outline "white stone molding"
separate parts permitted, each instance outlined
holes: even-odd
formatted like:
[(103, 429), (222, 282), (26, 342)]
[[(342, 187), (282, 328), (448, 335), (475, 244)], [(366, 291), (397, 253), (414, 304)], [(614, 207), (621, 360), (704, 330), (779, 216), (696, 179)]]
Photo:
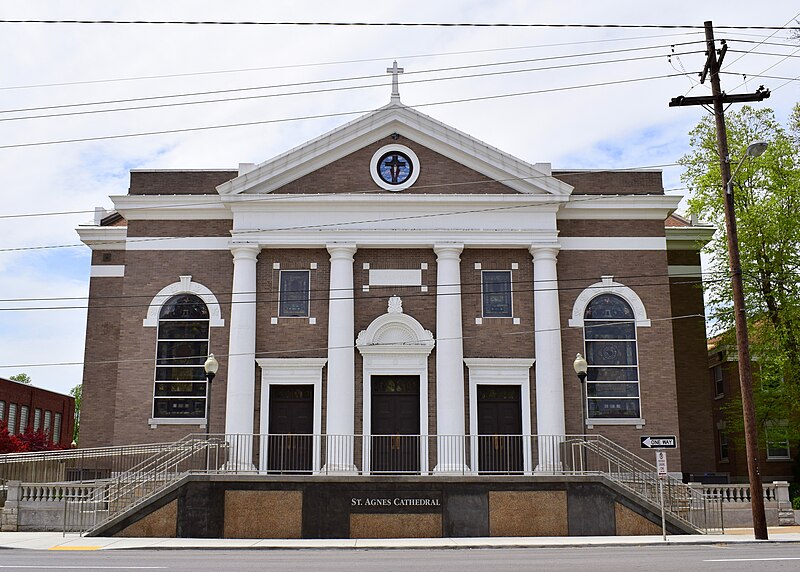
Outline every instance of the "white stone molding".
[[(388, 312), (376, 318), (367, 328), (359, 333), (356, 345), (363, 358), (363, 435), (371, 435), (371, 376), (376, 375), (419, 375), (420, 403), (420, 468), (422, 474), (428, 474), (428, 358), (435, 345), (432, 333), (424, 328), (416, 319), (402, 312), (402, 304), (390, 300)], [(363, 439), (363, 469), (367, 474), (370, 470), (370, 439)]]
[(125, 265), (91, 265), (90, 270), (90, 278), (122, 277), (124, 277), (125, 269)]
[[(535, 361), (531, 359), (503, 358), (465, 358), (464, 362), (467, 366), (469, 371), (469, 395), (471, 458), (473, 462), (473, 468), (477, 468), (478, 450), (478, 430), (477, 391), (478, 385), (517, 385), (521, 387), (521, 405), (522, 435), (532, 435), (530, 380), (530, 369)], [(530, 439), (523, 439), (523, 469), (526, 474), (531, 474), (533, 465)]]
[[(322, 432), (322, 370), (327, 360), (326, 358), (260, 358), (256, 360), (261, 369), (261, 392), (260, 433), (264, 435), (268, 434), (269, 425), (270, 393), (272, 385), (312, 385), (314, 390), (313, 413), (313, 440), (312, 469), (315, 474), (321, 470), (321, 445), (320, 441)], [(260, 471), (267, 471), (267, 465), (269, 439), (261, 438), (260, 443)]]
[(369, 269), (369, 286), (420, 286), (422, 283), (422, 269)]
[(219, 303), (213, 293), (205, 286), (197, 282), (192, 281), (192, 276), (189, 275), (179, 276), (179, 281), (171, 284), (159, 291), (149, 304), (147, 314), (143, 322), (144, 327), (158, 327), (160, 310), (164, 303), (169, 300), (172, 296), (179, 294), (193, 294), (199, 297), (206, 305), (209, 311), (210, 327), (220, 327), (224, 326), (224, 321), (221, 317), (221, 311)]
[(668, 274), (670, 278), (686, 277), (687, 278), (702, 278), (702, 265), (668, 265)]
[[(411, 149), (404, 145), (396, 144), (390, 144), (382, 147), (377, 150), (372, 157), (369, 165), (370, 173), (374, 182), (380, 187), (386, 190), (395, 192), (404, 190), (412, 186), (416, 181), (419, 176), (420, 170), (420, 162), (415, 152)], [(409, 157), (412, 163), (412, 173), (406, 181), (400, 184), (392, 185), (387, 183), (380, 178), (377, 172), (378, 162), (383, 155), (392, 151), (402, 153)]]
[(561, 465), (558, 448), (553, 447), (553, 440), (565, 435), (564, 389), (561, 338), (561, 329), (557, 274), (557, 261), (558, 247), (553, 245), (532, 245), (530, 249), (533, 259), (534, 318), (536, 369), (535, 373), (538, 446), (539, 451), (549, 451), (548, 462), (543, 465), (540, 461), (536, 471), (549, 473), (561, 471)]
[(582, 291), (578, 296), (573, 306), (572, 317), (569, 321), (569, 327), (584, 327), (584, 313), (586, 308), (592, 299), (602, 294), (613, 294), (621, 297), (629, 304), (633, 311), (636, 324), (637, 327), (649, 327), (652, 323), (647, 317), (645, 307), (638, 295), (630, 288), (622, 284), (613, 281), (613, 276), (602, 276), (600, 282), (593, 284)]
[(353, 271), (354, 255), (357, 249), (355, 244), (334, 243), (326, 245), (330, 258), (329, 311), (328, 322), (328, 366), (326, 402), (327, 406), (326, 433), (332, 440), (328, 451), (329, 459), (335, 459), (334, 464), (329, 460), (325, 469), (328, 473), (355, 472), (353, 441), (348, 437), (355, 434), (355, 411), (354, 406), (355, 392), (354, 369), (355, 354), (353, 345), (354, 327), (354, 280)]
[(440, 440), (437, 447), (438, 460), (435, 472), (453, 472), (462, 473), (469, 470), (462, 452), (456, 452), (455, 456), (448, 450), (446, 441), (465, 434), (463, 347), (460, 260), (463, 244), (434, 244), (434, 251), (437, 256), (436, 327), (437, 347), (436, 366), (437, 432)]
[[(236, 244), (231, 247), (233, 258), (233, 272), (230, 323), (230, 334), (227, 379), (225, 432), (229, 434), (252, 435), (255, 398), (255, 351), (256, 317), (257, 261), (260, 250), (258, 246), (250, 244)], [(242, 446), (234, 454), (236, 458), (231, 462), (237, 467), (253, 468), (251, 447)]]

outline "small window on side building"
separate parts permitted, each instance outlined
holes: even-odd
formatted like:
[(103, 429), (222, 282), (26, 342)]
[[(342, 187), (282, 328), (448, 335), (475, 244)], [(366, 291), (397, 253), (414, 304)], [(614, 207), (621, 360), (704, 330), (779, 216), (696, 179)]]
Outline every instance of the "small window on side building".
[(719, 398), (724, 396), (724, 384), (723, 369), (722, 365), (717, 365), (712, 368), (714, 379), (714, 387), (715, 397)]

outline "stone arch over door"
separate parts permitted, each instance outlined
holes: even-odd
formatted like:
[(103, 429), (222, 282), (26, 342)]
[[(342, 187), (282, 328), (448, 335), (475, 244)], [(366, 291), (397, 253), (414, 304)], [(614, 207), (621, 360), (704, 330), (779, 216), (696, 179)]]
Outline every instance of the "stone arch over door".
[[(363, 434), (367, 435), (371, 434), (371, 375), (418, 375), (420, 386), (420, 432), (422, 443), (420, 450), (420, 465), (422, 474), (428, 474), (427, 422), (428, 418), (428, 358), (435, 345), (432, 333), (424, 328), (415, 318), (403, 313), (401, 299), (394, 295), (389, 301), (387, 312), (377, 318), (364, 330), (359, 333), (355, 344), (363, 358)], [(370, 469), (370, 444), (368, 439), (363, 439), (363, 470), (368, 473)]]

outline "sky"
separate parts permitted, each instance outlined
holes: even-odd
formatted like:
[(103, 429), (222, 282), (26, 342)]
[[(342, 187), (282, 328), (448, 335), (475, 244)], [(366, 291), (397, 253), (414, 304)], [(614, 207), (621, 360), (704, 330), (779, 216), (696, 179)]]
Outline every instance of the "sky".
[[(705, 49), (703, 30), (649, 26), (699, 26), (712, 19), (718, 39), (729, 40), (722, 86), (729, 93), (753, 92), (762, 84), (774, 91), (765, 103), (784, 124), (800, 94), (800, 44), (788, 30), (726, 29), (722, 26), (797, 26), (798, 7), (784, 0), (764, 0), (758, 3), (674, 0), (668, 3), (634, 1), (410, 0), (400, 3), (341, 0), (335, 3), (291, 0), (213, 2), (205, 0), (87, 1), (1, 0), (1, 20), (147, 20), (214, 21), (613, 24), (645, 27), (405, 27), (0, 23), (0, 301), (0, 377), (26, 372), (36, 385), (64, 393), (81, 381), (91, 251), (80, 243), (74, 228), (92, 220), (94, 207), (112, 208), (108, 195), (126, 195), (130, 169), (191, 169), (236, 168), (239, 163), (259, 163), (389, 102), (391, 78), (385, 72), (395, 59), (406, 72), (399, 78), (402, 102), (529, 163), (548, 162), (558, 169), (661, 168), (667, 193), (685, 194), (676, 161), (688, 151), (688, 133), (705, 112), (701, 107), (668, 108), (671, 97), (710, 94), (709, 83), (697, 84)], [(245, 122), (250, 126), (197, 129)], [(134, 136), (143, 132), (188, 131)], [(217, 94), (171, 96), (228, 90)], [(226, 101), (186, 104), (213, 99)]]

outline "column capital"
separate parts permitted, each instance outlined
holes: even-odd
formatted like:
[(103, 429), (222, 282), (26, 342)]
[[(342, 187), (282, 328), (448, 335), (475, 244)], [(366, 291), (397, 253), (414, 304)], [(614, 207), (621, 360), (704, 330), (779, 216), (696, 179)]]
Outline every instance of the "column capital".
[(532, 244), (529, 249), (535, 263), (538, 260), (545, 260), (547, 259), (556, 260), (557, 257), (560, 250), (560, 244)]
[(331, 259), (348, 259), (352, 261), (353, 256), (357, 250), (357, 245), (350, 243), (326, 243), (326, 248), (331, 256)]
[(257, 244), (249, 243), (233, 243), (229, 246), (234, 259), (234, 261), (242, 259), (256, 260), (262, 248)]
[(460, 243), (441, 243), (439, 244), (434, 244), (433, 249), (438, 259), (458, 259), (460, 254), (464, 250), (464, 245)]

